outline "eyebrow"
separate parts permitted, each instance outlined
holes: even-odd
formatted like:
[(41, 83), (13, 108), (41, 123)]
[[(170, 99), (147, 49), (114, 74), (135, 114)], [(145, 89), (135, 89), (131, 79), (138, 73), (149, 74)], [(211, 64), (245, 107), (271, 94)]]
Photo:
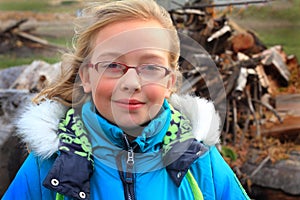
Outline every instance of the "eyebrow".
[(141, 55), (141, 57), (139, 58), (144, 59), (156, 59), (163, 60), (164, 58), (164, 56), (160, 53), (162, 53), (161, 51), (157, 52), (155, 51), (147, 52), (147, 51), (146, 49), (146, 53)]
[(98, 60), (101, 58), (103, 58), (107, 57), (109, 59), (115, 59), (119, 58), (122, 54), (123, 53), (113, 52), (102, 52), (104, 53), (99, 53), (98, 55), (94, 57), (97, 61)]
[[(132, 53), (131, 52), (123, 53), (115, 51), (109, 51), (105, 52), (102, 52), (98, 54), (98, 55), (93, 58), (97, 60), (101, 59), (100, 60), (104, 58), (105, 61), (107, 59), (112, 60), (116, 60), (125, 55), (128, 53)], [(140, 60), (152, 60), (154, 59), (160, 61), (164, 61), (164, 57), (161, 53), (163, 52), (159, 51), (149, 51), (149, 49), (144, 49), (145, 53), (142, 53), (140, 57), (139, 56)]]

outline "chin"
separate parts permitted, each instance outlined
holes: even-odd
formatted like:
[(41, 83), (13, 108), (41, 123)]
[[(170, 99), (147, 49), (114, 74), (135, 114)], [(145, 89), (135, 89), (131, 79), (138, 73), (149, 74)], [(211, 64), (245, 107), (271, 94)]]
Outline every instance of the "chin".
[(131, 130), (142, 128), (143, 128), (148, 125), (148, 124), (150, 121), (151, 120), (136, 121), (126, 120), (128, 121), (124, 121), (120, 122), (122, 121), (117, 122), (117, 125), (122, 128), (124, 129)]

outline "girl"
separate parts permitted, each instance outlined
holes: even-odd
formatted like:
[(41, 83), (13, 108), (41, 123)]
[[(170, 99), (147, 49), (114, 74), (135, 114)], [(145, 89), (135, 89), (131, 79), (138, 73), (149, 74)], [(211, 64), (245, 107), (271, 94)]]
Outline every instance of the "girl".
[(107, 3), (92, 7), (85, 11), (78, 21), (76, 32), (76, 46), (74, 54), (65, 56), (69, 59), (62, 64), (63, 74), (55, 84), (43, 90), (35, 99), (35, 104), (28, 107), (19, 120), (18, 125), (19, 134), (28, 145), (31, 152), (2, 199), (122, 199), (131, 200), (170, 199), (174, 200), (199, 199), (249, 199), (233, 172), (222, 158), (215, 146), (219, 139), (219, 118), (210, 102), (191, 96), (179, 96), (172, 93), (176, 84), (176, 78), (178, 73), (179, 41), (176, 31), (167, 12), (151, 0), (126, 0)]

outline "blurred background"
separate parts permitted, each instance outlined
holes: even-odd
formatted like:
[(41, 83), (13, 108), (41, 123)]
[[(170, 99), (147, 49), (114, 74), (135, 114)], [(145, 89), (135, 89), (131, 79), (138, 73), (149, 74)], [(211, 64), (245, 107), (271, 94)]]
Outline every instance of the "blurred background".
[[(213, 100), (223, 119), (223, 129), (221, 137), (220, 151), (225, 159), (235, 172), (252, 199), (282, 199), (291, 200), (300, 198), (300, 69), (298, 61), (300, 57), (300, 0), (214, 0), (158, 0), (169, 12), (178, 31), (185, 33), (202, 45), (210, 56), (196, 53), (192, 56), (199, 65), (195, 67), (181, 57), (181, 70), (187, 83), (183, 82), (181, 93), (190, 93)], [(0, 0), (0, 148), (0, 197), (2, 195), (27, 155), (27, 149), (14, 134), (15, 130), (13, 121), (18, 115), (18, 111), (41, 89), (52, 82), (60, 72), (59, 67), (62, 54), (72, 50), (73, 20), (81, 14), (82, 9), (87, 1), (73, 0)], [(217, 83), (216, 75), (209, 73), (210, 64), (202, 61), (207, 58), (213, 60), (219, 71), (218, 78), (222, 81), (224, 93), (220, 93), (221, 89)], [(209, 91), (211, 87), (216, 89)]]

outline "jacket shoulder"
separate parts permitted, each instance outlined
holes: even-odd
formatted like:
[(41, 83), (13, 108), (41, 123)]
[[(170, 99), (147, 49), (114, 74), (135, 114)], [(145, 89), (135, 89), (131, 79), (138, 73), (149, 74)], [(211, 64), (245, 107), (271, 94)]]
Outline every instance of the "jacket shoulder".
[(68, 108), (57, 102), (49, 100), (46, 100), (41, 103), (37, 105), (35, 104), (31, 104), (27, 105), (19, 116), (15, 121), (16, 131), (16, 135), (21, 138), (24, 143), (28, 146), (29, 150), (33, 152), (38, 156), (44, 158), (48, 158), (52, 155), (58, 150), (59, 144), (59, 139), (57, 135), (57, 132), (60, 119), (64, 117), (66, 112)]
[(213, 102), (207, 100), (199, 97), (188, 95), (181, 95), (173, 94), (169, 100), (170, 104), (180, 112), (186, 116), (191, 122), (192, 127), (192, 131), (194, 135), (197, 140), (202, 142), (207, 145), (212, 146), (219, 143), (219, 139), (221, 131), (221, 120), (219, 115), (215, 109)]

